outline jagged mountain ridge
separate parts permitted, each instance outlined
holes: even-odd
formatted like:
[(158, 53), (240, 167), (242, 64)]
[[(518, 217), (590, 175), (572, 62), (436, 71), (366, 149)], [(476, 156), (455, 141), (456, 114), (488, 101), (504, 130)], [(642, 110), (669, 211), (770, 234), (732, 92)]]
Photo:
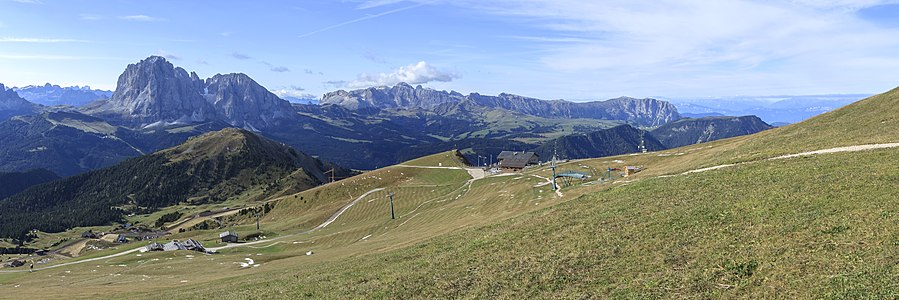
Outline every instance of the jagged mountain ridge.
[(50, 106), (61, 105), (80, 106), (96, 100), (108, 98), (112, 96), (112, 91), (98, 90), (92, 89), (88, 86), (81, 87), (77, 86), (69, 87), (63, 87), (47, 83), (44, 85), (31, 85), (23, 87), (16, 87), (12, 89), (21, 97), (33, 103)]
[(494, 109), (503, 109), (518, 113), (547, 118), (579, 118), (629, 121), (642, 126), (657, 126), (681, 118), (676, 108), (668, 102), (649, 98), (639, 99), (624, 97), (604, 101), (582, 102), (573, 102), (562, 100), (544, 100), (504, 93), (497, 96), (490, 96), (473, 93), (466, 96), (454, 91), (438, 91), (420, 86), (413, 87), (403, 82), (392, 87), (378, 87), (349, 91), (340, 90), (323, 94), (321, 105), (338, 105), (353, 110), (378, 109), (421, 109), (446, 114), (470, 112), (485, 108)]
[(119, 76), (116, 89), (111, 98), (91, 105), (86, 111), (88, 114), (121, 120), (130, 125), (145, 127), (170, 123), (178, 123), (182, 124), (207, 121), (215, 119), (215, 110), (212, 105), (205, 100), (190, 74), (180, 67), (175, 67), (163, 58), (156, 56), (152, 56), (135, 64), (129, 64), (123, 73)]
[(128, 126), (140, 128), (149, 128), (215, 121), (223, 121), (233, 126), (256, 131), (273, 126), (279, 121), (290, 118), (295, 115), (290, 103), (279, 98), (246, 75), (238, 73), (228, 74), (218, 74), (204, 81), (194, 72), (189, 73), (158, 56), (152, 56), (135, 64), (130, 64), (119, 77), (115, 91), (110, 99), (98, 101), (87, 106), (83, 110), (86, 114), (113, 119)]
[(291, 119), (295, 114), (292, 105), (287, 101), (281, 99), (260, 85), (248, 76), (241, 73), (224, 74), (217, 74), (205, 81), (204, 96), (215, 108), (217, 113), (227, 122), (233, 126), (251, 129), (257, 132), (259, 128), (266, 128), (275, 126), (281, 121)]

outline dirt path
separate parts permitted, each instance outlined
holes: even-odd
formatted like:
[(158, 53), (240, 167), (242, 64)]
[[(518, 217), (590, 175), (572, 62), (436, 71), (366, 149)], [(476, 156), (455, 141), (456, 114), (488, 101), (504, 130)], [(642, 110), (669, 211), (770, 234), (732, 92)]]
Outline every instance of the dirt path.
[(457, 167), (453, 167), (433, 166), (420, 166), (412, 165), (398, 164), (397, 167), (417, 168), (428, 169), (447, 169), (462, 170), (465, 168)]
[[(61, 267), (77, 264), (88, 262), (104, 260), (121, 256), (137, 252), (144, 247), (139, 247), (137, 248), (118, 253), (99, 257), (81, 260), (54, 265), (43, 267), (38, 267), (34, 268), (34, 271), (37, 271), (49, 269)], [(21, 270), (0, 270), (0, 273), (15, 273), (30, 272), (26, 268)]]
[[(792, 154), (785, 155), (769, 158), (763, 160), (776, 160), (823, 154), (847, 152), (854, 152), (899, 147), (899, 143), (885, 143), (883, 144), (873, 144), (838, 147)], [(681, 173), (681, 175), (704, 172), (714, 170), (740, 165), (756, 162), (758, 161), (751, 161), (732, 164), (725, 164), (709, 167), (692, 170)]]
[[(546, 177), (534, 174), (531, 174), (531, 176), (544, 180), (548, 183), (546, 184), (552, 185), (552, 180)], [(556, 189), (555, 192), (558, 197), (563, 197), (563, 193), (559, 190), (561, 189)]]
[(386, 188), (376, 188), (365, 193), (358, 197), (353, 201), (343, 207), (335, 213), (324, 222), (316, 227), (306, 231), (298, 233), (281, 236), (270, 239), (244, 243), (235, 244), (231, 244), (219, 247), (207, 248), (208, 251), (215, 252), (224, 249), (247, 246), (271, 242), (303, 234), (307, 234), (326, 227), (335, 221), (341, 215), (354, 205), (372, 193), (384, 190)]

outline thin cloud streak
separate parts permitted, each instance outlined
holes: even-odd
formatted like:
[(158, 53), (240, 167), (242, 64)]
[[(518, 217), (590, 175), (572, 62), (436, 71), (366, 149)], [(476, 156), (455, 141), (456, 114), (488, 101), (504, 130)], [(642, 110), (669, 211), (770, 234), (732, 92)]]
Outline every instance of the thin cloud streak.
[(302, 38), (314, 35), (320, 33), (356, 23), (377, 18), (396, 13), (423, 6), (429, 3), (421, 3), (413, 5), (395, 9), (372, 15), (369, 15), (355, 19), (329, 26), (313, 31), (303, 34), (299, 35), (298, 38)]

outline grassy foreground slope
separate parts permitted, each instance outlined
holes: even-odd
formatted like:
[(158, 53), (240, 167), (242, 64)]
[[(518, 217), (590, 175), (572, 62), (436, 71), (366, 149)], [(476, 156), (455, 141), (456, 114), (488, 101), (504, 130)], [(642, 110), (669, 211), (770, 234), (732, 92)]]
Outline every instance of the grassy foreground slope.
[[(899, 187), (899, 157), (896, 150), (880, 150), (760, 163), (689, 175), (645, 180), (599, 192), (494, 225), (464, 230), (401, 250), (334, 261), (298, 265), (261, 276), (242, 276), (207, 286), (189, 286), (168, 294), (174, 296), (244, 298), (556, 298), (589, 298), (610, 296), (624, 298), (893, 298), (899, 295), (899, 200), (894, 194)], [(241, 286), (222, 291), (221, 286)]]
[[(600, 167), (615, 161), (635, 162), (648, 168), (629, 182), (609, 188), (605, 185), (568, 187), (566, 195), (583, 195), (573, 200), (491, 225), (466, 229), (399, 250), (287, 267), (266, 277), (243, 276), (221, 282), (226, 286), (239, 285), (243, 288), (225, 291), (223, 295), (238, 298), (368, 298), (431, 298), (435, 297), (502, 298), (540, 297), (583, 298), (612, 296), (622, 298), (899, 298), (899, 188), (899, 151), (892, 149), (822, 155), (782, 160), (760, 160), (781, 155), (849, 145), (897, 142), (899, 135), (899, 90), (894, 90), (796, 125), (771, 130), (755, 135), (677, 149), (668, 153), (633, 155), (576, 162), (588, 167)], [(220, 294), (216, 286), (191, 286), (176, 290), (175, 295), (200, 297)], [(754, 162), (728, 168), (686, 175), (653, 177), (732, 162)]]
[[(304, 298), (899, 298), (899, 197), (899, 152), (897, 148), (766, 161), (767, 157), (859, 143), (896, 143), (895, 128), (864, 129), (872, 118), (895, 125), (897, 93), (889, 97), (878, 96), (850, 107), (820, 116), (825, 121), (803, 123), (759, 134), (659, 152), (568, 162), (559, 168), (601, 174), (606, 167), (640, 165), (646, 169), (634, 176), (608, 183), (591, 181), (564, 187), (559, 195), (550, 191), (544, 178), (549, 176), (548, 168), (536, 168), (521, 174), (474, 179), (457, 166), (449, 152), (374, 171), (284, 197), (262, 221), (262, 231), (277, 238), (222, 250), (217, 255), (201, 256), (188, 252), (137, 254), (31, 273), (0, 273), (0, 290), (14, 290), (0, 298), (26, 294), (36, 298), (144, 298), (162, 295), (181, 298), (291, 299)], [(830, 129), (828, 123), (846, 124), (846, 132), (860, 134), (851, 140), (824, 140), (847, 134), (817, 132)], [(684, 175), (679, 173), (729, 162), (750, 162), (732, 167)], [(193, 231), (193, 235), (214, 247), (218, 231)], [(395, 192), (396, 220), (389, 219), (387, 192)], [(234, 228), (243, 233), (256, 228), (248, 222)], [(237, 264), (251, 258), (257, 266), (242, 268)], [(783, 143), (773, 132), (783, 134), (793, 141)], [(762, 151), (778, 144), (786, 148)]]

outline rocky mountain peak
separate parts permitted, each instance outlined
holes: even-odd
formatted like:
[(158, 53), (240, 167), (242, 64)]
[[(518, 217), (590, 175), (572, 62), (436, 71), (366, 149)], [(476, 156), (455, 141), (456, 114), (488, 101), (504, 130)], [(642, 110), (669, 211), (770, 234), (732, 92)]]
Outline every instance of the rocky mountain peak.
[(229, 74), (217, 74), (205, 81), (205, 99), (214, 106), (218, 115), (231, 125), (255, 131), (276, 125), (280, 121), (289, 119), (294, 116), (293, 109), (289, 102), (278, 97), (259, 84), (247, 75), (242, 73), (233, 73)]
[(132, 124), (143, 126), (201, 122), (215, 119), (215, 110), (200, 94), (198, 87), (187, 72), (179, 67), (175, 67), (163, 57), (157, 56), (152, 56), (135, 64), (129, 64), (119, 77), (115, 91), (110, 99), (98, 107), (92, 108), (90, 112), (103, 115), (114, 116)]

